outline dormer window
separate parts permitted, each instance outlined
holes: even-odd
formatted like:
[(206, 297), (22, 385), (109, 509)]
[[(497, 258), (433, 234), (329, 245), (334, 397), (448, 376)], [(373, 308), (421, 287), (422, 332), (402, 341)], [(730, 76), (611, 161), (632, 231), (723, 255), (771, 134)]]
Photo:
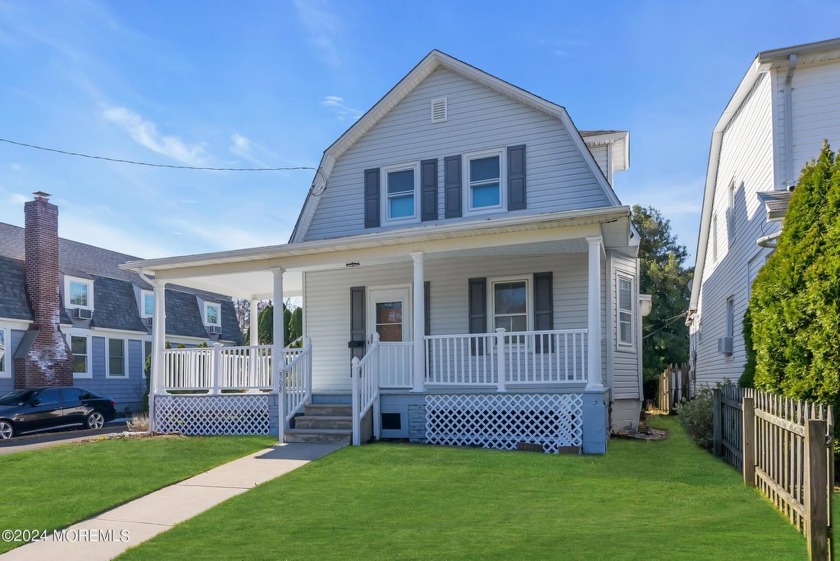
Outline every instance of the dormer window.
[(153, 317), (154, 313), (154, 293), (151, 291), (141, 290), (141, 306), (140, 313), (141, 317), (146, 318)]
[(206, 326), (214, 326), (218, 327), (221, 326), (221, 304), (206, 302), (204, 306), (204, 322)]
[(93, 310), (93, 292), (94, 284), (92, 280), (76, 278), (65, 276), (64, 296), (65, 302), (65, 307), (69, 309), (80, 309)]

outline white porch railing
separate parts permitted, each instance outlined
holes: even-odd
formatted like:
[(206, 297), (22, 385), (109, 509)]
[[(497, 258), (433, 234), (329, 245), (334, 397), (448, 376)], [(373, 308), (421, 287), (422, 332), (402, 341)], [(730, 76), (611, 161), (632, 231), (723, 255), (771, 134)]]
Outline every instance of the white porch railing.
[(360, 360), (355, 356), (351, 362), (352, 374), (352, 443), (355, 447), (361, 444), (361, 422), (368, 410), (373, 409), (373, 428), (374, 438), (378, 439), (380, 434), (379, 395), (380, 342), (379, 336), (376, 332), (373, 336), (373, 341), (364, 357)]
[[(277, 390), (284, 406), (285, 422), (287, 423), (311, 401), (312, 383), (312, 362), (311, 341), (308, 337), (304, 339), (303, 349), (284, 349), (284, 358), (289, 357), (282, 370), (280, 378), (284, 383)], [(293, 353), (288, 351), (298, 351)]]
[[(217, 344), (212, 347), (173, 349), (165, 349), (164, 354), (164, 372), (163, 389), (167, 391), (205, 391), (216, 394), (224, 390), (270, 390), (273, 386), (271, 375), (272, 345), (227, 347)], [(304, 353), (304, 348), (285, 348), (282, 352), (283, 364), (287, 367)]]
[(412, 388), (413, 351), (413, 342), (379, 343), (378, 365), (379, 386), (383, 388)]
[(425, 337), (426, 367), (426, 384), (446, 386), (496, 386), (501, 391), (505, 390), (507, 384), (537, 385), (586, 382), (587, 329), (519, 332), (508, 333), (500, 328), (495, 334), (437, 335)]

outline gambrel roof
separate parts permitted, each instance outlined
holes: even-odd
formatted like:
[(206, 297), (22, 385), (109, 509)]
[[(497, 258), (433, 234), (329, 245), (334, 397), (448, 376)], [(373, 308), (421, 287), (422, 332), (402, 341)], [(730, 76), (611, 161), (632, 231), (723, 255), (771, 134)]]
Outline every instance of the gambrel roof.
[[(322, 195), (327, 187), (336, 161), (438, 68), (444, 68), (561, 121), (607, 199), (613, 207), (621, 204), (589, 150), (584, 140), (564, 108), (442, 52), (434, 49), (354, 124), (337, 139), (324, 153), (290, 239), (290, 243), (303, 241), (310, 226)], [(628, 160), (626, 149), (626, 131), (590, 131), (597, 134), (620, 136), (624, 139), (624, 148), (620, 149), (625, 167)]]

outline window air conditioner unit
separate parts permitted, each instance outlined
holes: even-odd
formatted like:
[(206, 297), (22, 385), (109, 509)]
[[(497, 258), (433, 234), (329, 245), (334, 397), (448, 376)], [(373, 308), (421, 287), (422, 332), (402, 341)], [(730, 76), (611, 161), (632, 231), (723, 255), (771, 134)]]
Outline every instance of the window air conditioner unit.
[(76, 319), (81, 319), (90, 320), (92, 317), (92, 310), (83, 308), (73, 308), (72, 311), (72, 317)]
[(147, 328), (152, 328), (153, 324), (153, 317), (144, 317), (146, 318), (142, 318), (142, 319), (144, 323)]
[(725, 354), (733, 354), (733, 338), (729, 336), (718, 338), (718, 352)]
[(221, 334), (222, 330), (221, 326), (211, 325), (207, 325), (209, 326), (206, 326), (208, 333), (213, 334)]

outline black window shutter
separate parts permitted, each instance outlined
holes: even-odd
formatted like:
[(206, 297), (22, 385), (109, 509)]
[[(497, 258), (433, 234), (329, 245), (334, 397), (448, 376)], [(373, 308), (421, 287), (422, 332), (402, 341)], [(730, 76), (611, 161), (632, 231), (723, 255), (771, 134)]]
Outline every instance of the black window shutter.
[[(487, 285), (486, 278), (472, 278), (468, 280), (469, 286), (469, 333), (483, 333), (487, 332)], [(473, 355), (483, 355), (484, 351), (483, 340), (473, 340), (471, 350)]]
[(526, 208), (526, 172), (525, 145), (509, 146), (507, 152), (508, 188), (508, 210), (518, 210)]
[[(534, 329), (537, 331), (547, 331), (553, 329), (553, 277), (552, 272), (534, 273)], [(549, 340), (550, 336), (538, 336), (536, 339), (536, 352), (542, 352), (543, 340)], [(551, 350), (553, 353), (553, 339), (552, 340)]]
[(380, 170), (377, 168), (365, 170), (364, 175), (364, 208), (365, 218), (364, 227), (369, 228), (380, 227)]
[(351, 350), (351, 360), (355, 357), (361, 360), (365, 353), (366, 329), (365, 314), (366, 316), (365, 301), (365, 294), (366, 290), (363, 285), (358, 287), (351, 287), (350, 291), (351, 311), (350, 341), (348, 344)]
[(444, 161), (444, 183), (445, 205), (445, 218), (454, 218), (462, 216), (462, 191), (461, 156), (454, 156), (446, 157)]
[(426, 335), (430, 335), (431, 331), (430, 327), (431, 325), (430, 312), (431, 308), (430, 301), (430, 281), (424, 281), (424, 320), (425, 318), (424, 333)]
[(421, 160), (421, 221), (433, 221), (438, 219), (438, 159)]

